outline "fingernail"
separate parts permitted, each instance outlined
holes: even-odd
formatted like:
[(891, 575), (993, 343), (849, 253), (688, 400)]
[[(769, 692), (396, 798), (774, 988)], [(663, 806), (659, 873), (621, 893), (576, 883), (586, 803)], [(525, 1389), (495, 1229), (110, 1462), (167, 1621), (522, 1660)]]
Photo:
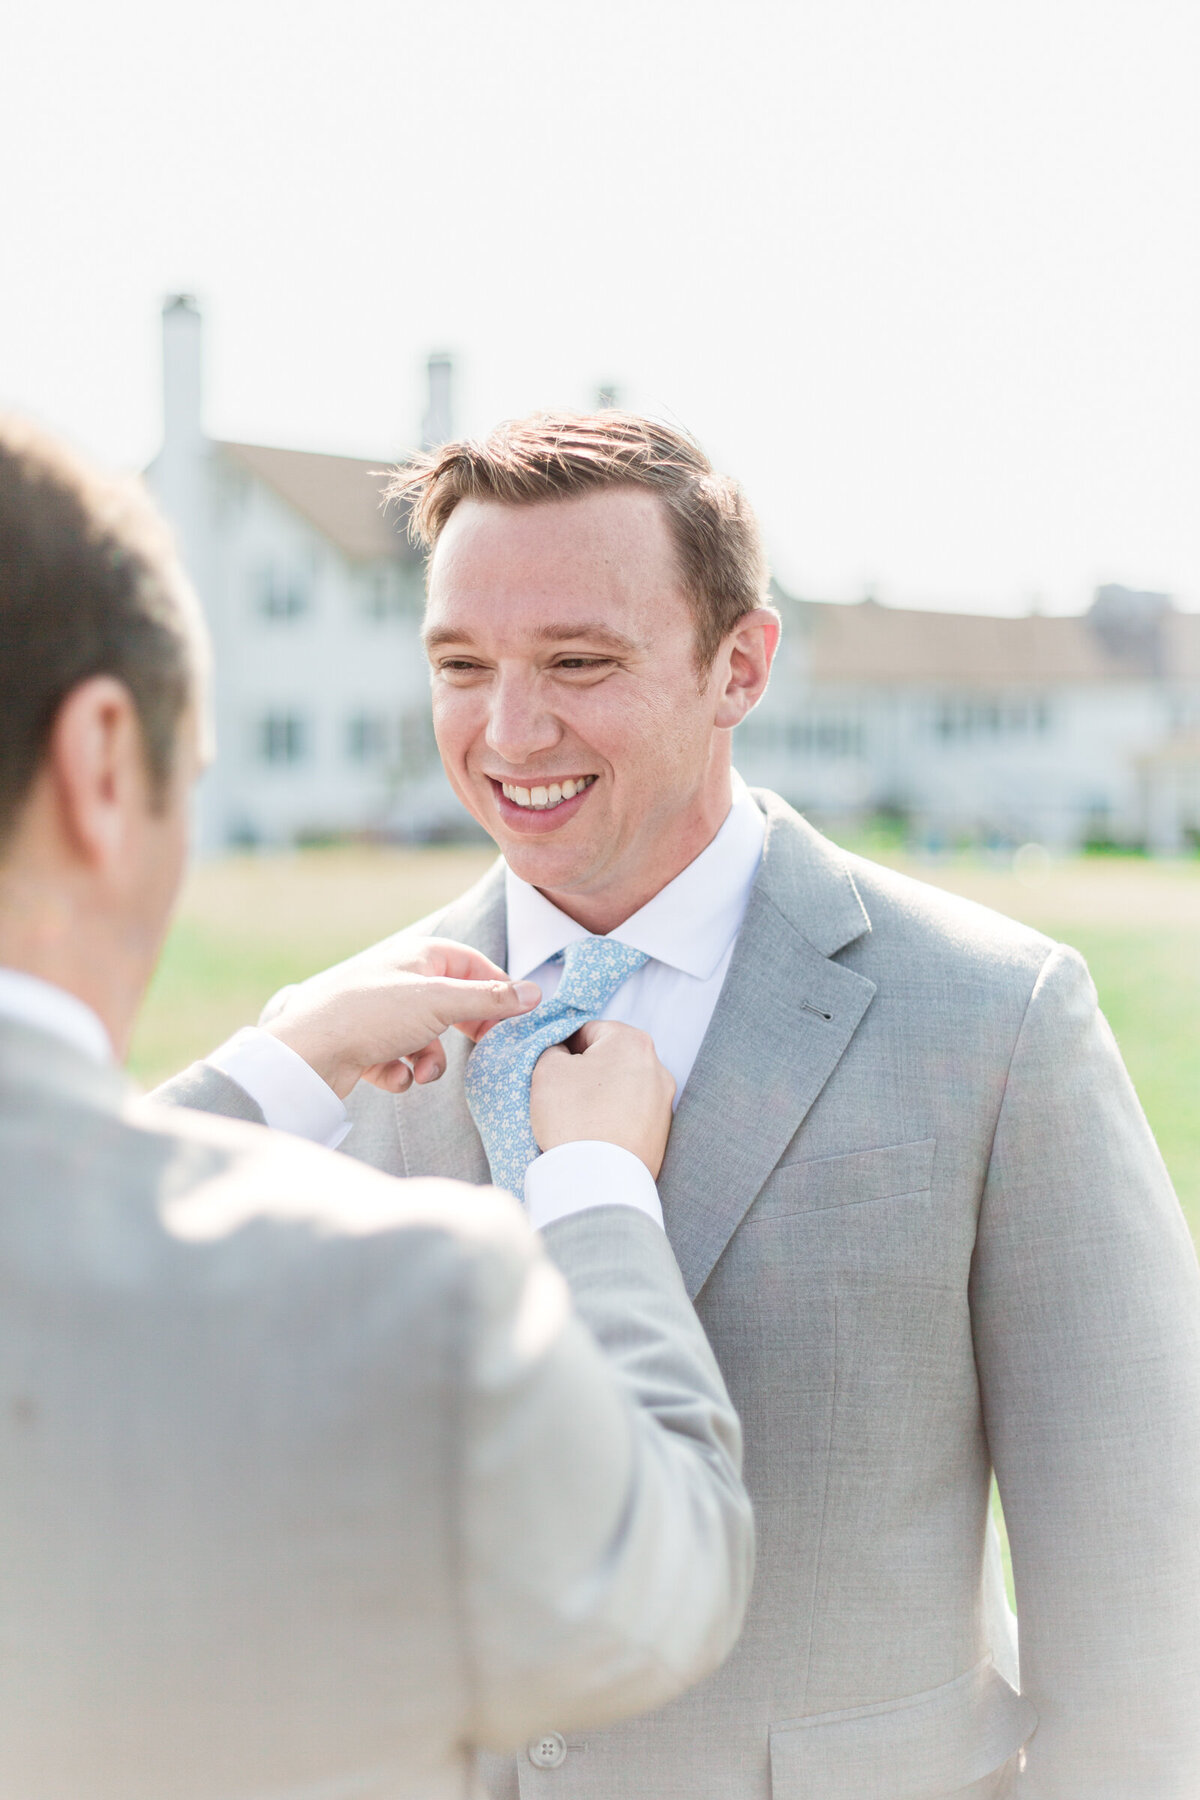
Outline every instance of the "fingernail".
[(522, 1005), (531, 1006), (537, 1003), (540, 998), (540, 990), (536, 983), (526, 981), (520, 981), (515, 984), (514, 989), (515, 995)]

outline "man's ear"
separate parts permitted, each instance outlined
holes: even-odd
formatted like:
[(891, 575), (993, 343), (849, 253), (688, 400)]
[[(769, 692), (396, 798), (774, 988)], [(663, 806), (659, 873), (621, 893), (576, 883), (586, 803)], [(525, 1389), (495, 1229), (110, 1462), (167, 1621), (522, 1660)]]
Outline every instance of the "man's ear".
[(149, 804), (149, 782), (143, 752), (142, 734), (135, 705), (127, 686), (111, 676), (99, 675), (78, 684), (61, 703), (52, 726), (46, 762), (64, 840), (74, 855), (96, 871), (117, 872), (129, 842)]
[(722, 648), (721, 655), (724, 677), (715, 723), (719, 728), (732, 729), (752, 710), (766, 689), (771, 666), (780, 639), (781, 620), (773, 608), (760, 607), (742, 616)]

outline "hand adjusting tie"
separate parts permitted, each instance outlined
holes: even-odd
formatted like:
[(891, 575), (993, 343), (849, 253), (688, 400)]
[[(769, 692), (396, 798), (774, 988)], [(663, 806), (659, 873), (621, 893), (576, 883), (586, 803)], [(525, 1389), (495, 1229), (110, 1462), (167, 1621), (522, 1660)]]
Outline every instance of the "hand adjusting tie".
[(527, 1014), (498, 1022), (474, 1047), (465, 1066), (465, 1091), (470, 1112), (482, 1139), (494, 1183), (523, 1200), (525, 1170), (540, 1153), (530, 1122), (530, 1086), (533, 1070), (543, 1051), (573, 1035), (582, 1025), (598, 1017), (620, 985), (649, 959), (647, 955), (612, 938), (591, 936), (570, 944), (561, 955), (565, 971), (555, 995)]

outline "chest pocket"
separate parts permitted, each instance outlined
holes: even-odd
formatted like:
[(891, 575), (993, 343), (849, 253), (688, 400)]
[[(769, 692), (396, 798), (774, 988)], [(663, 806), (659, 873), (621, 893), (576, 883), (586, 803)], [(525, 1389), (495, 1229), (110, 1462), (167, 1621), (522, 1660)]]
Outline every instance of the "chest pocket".
[(767, 1220), (927, 1193), (931, 1188), (937, 1139), (928, 1139), (816, 1159), (784, 1160), (774, 1171), (744, 1221), (744, 1227)]

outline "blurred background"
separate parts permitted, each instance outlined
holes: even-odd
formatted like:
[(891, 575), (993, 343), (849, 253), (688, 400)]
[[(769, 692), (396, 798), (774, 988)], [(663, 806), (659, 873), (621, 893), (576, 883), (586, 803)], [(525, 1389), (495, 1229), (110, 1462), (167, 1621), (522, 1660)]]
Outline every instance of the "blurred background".
[(766, 529), (786, 638), (768, 698), (739, 734), (737, 763), (842, 841), (1010, 912), (1084, 949), (1193, 1223), (1200, 1224), (1200, 160), (1200, 13), (1173, 0), (910, 1), (714, 0), (445, 0), (209, 1), (203, 8), (45, 0), (0, 24), (0, 402), (32, 414), (105, 464), (144, 472), (177, 531), (217, 641), (218, 759), (199, 800), (196, 868), (135, 1049), (135, 1067), (154, 1080), (253, 1016), (272, 988), (401, 925), (463, 886), (486, 861), (439, 772), (418, 639), (422, 569), (378, 499), (387, 466), (410, 450), (542, 406), (620, 404), (683, 422), (746, 487)]

